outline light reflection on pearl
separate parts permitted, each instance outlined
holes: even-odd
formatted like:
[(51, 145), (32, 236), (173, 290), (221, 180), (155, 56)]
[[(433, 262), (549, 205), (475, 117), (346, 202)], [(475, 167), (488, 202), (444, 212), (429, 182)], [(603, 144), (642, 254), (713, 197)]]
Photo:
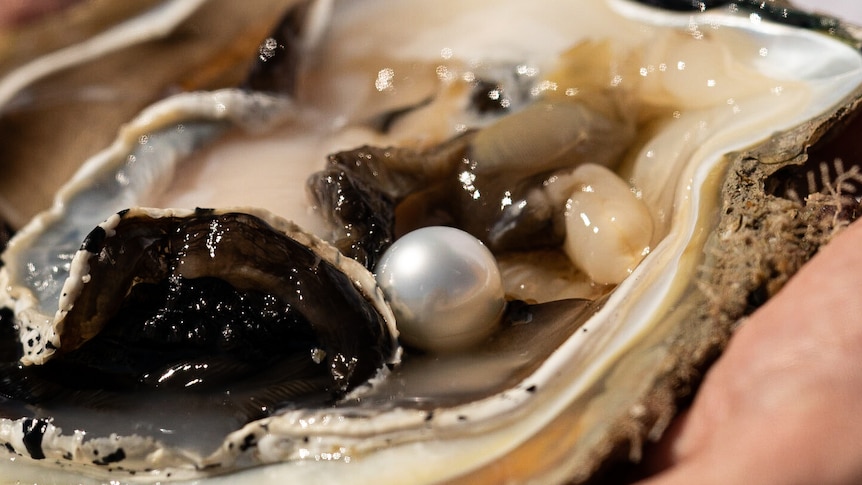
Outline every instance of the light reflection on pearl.
[(384, 254), (375, 270), (377, 281), (393, 311), (403, 343), (431, 352), (442, 352), (462, 349), (485, 340), (496, 328), (505, 307), (504, 293), (500, 274), (494, 257), (482, 243), (466, 232), (450, 227), (427, 227), (412, 232), (400, 238)]

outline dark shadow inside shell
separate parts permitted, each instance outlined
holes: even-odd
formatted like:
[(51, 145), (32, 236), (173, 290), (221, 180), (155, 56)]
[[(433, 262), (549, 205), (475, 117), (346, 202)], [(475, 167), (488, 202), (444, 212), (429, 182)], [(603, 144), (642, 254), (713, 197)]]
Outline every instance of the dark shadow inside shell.
[[(853, 112), (847, 114), (846, 124), (837, 129), (828, 132), (808, 149), (804, 162), (787, 166), (770, 175), (765, 181), (765, 191), (771, 195), (801, 202), (806, 199), (811, 199), (813, 194), (824, 196), (834, 195), (836, 202), (844, 202), (843, 206), (845, 210), (858, 210), (853, 202), (862, 192), (862, 164), (862, 149), (856, 135), (862, 127), (862, 117)], [(851, 218), (855, 218), (855, 214), (848, 214)]]
[[(203, 426), (217, 443), (228, 432), (248, 422), (288, 408), (328, 406), (373, 377), (392, 360), (394, 341), (381, 315), (354, 285), (351, 277), (306, 246), (251, 215), (200, 210), (190, 217), (158, 217), (138, 211), (124, 213), (116, 227), (94, 229), (81, 249), (90, 267), (82, 288), (65, 318), (59, 352), (43, 366), (23, 366), (17, 362), (22, 350), (12, 343), (1, 348), (3, 376), (0, 380), (0, 416), (52, 417), (57, 426), (81, 429), (81, 422), (71, 420), (84, 409), (96, 414), (88, 433), (171, 435), (195, 437)], [(3, 342), (15, 342), (13, 324), (9, 333)]]

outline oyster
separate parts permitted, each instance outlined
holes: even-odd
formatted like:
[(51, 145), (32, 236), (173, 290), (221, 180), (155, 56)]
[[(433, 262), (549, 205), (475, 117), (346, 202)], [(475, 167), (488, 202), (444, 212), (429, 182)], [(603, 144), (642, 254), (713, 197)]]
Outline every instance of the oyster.
[[(862, 58), (855, 49), (827, 36), (727, 10), (677, 15), (622, 1), (591, 0), (573, 5), (549, 4), (536, 16), (537, 4), (457, 2), (448, 11), (422, 3), (353, 2), (341, 4), (301, 3), (281, 27), (303, 26), (283, 83), (255, 77), (249, 88), (178, 94), (150, 106), (123, 128), (113, 145), (91, 158), (59, 192), (55, 204), (18, 231), (3, 255), (3, 366), (0, 436), (10, 459), (0, 464), (3, 477), (25, 480), (52, 466), (57, 481), (79, 474), (98, 480), (155, 481), (193, 479), (282, 483), (289, 480), (416, 481), (586, 480), (620, 455), (637, 460), (645, 439), (660, 436), (695, 372), (719, 351), (735, 322), (777, 289), (836, 229), (853, 217), (858, 168), (835, 164), (809, 185), (797, 183), (807, 158), (817, 163), (843, 157), (834, 138), (854, 120), (862, 85)], [(440, 355), (397, 346), (392, 316), (368, 269), (394, 238), (417, 224), (460, 224), (497, 251), (511, 301), (501, 328), (481, 347)], [(106, 356), (159, 353), (162, 347), (146, 340), (154, 318), (179, 334), (209, 327), (179, 325), (166, 302), (176, 295), (199, 306), (257, 299), (280, 315), (300, 306), (303, 323), (249, 324), (300, 342), (283, 357), (256, 330), (244, 354), (266, 349), (262, 366), (208, 343), (123, 374), (99, 365)], [(772, 261), (750, 245), (769, 229), (787, 250)], [(618, 214), (644, 214), (622, 227), (584, 221), (588, 234), (566, 221), (566, 203), (575, 218), (615, 221)], [(176, 402), (213, 403), (212, 396), (232, 396), (190, 423)], [(278, 147), (274, 161), (258, 155), (255, 170), (248, 170), (247, 147)], [(261, 45), (261, 60), (269, 63), (286, 44), (273, 35)], [(310, 286), (321, 267), (332, 281), (295, 296), (295, 288)], [(310, 210), (302, 195), (309, 176), (320, 207)], [(134, 267), (116, 260), (136, 259), (133, 243), (151, 249)], [(359, 316), (333, 317), (322, 312), (344, 308), (341, 299)], [(423, 11), (421, 28), (403, 21)], [(286, 246), (306, 255), (285, 260)], [(173, 344), (177, 339), (161, 329), (153, 333)], [(811, 233), (790, 239), (803, 226)], [(618, 201), (621, 213), (605, 213)], [(139, 306), (145, 323), (135, 325)]]

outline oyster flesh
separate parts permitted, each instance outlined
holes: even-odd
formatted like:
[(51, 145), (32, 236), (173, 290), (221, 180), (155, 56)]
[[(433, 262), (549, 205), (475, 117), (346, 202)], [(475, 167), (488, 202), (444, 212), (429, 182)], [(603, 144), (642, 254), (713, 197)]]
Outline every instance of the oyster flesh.
[[(568, 2), (354, 2), (260, 0), (260, 12), (289, 9), (255, 53), (258, 59), (240, 88), (182, 91), (151, 103), (120, 129), (111, 145), (92, 155), (58, 191), (53, 205), (19, 226), (20, 208), (4, 214), (15, 226), (0, 267), (0, 431), (2, 480), (260, 483), (295, 481), (376, 483), (541, 481), (585, 483), (622, 461), (638, 461), (645, 441), (660, 437), (697, 375), (722, 348), (736, 322), (769, 297), (832, 235), (857, 215), (859, 174), (841, 134), (853, 129), (862, 92), (862, 58), (848, 29), (831, 36), (749, 13), (744, 2), (693, 13), (671, 12), (623, 0)], [(468, 231), (495, 253), (509, 303), (494, 333), (480, 344), (447, 352), (398, 339), (398, 323), (375, 279), (374, 266), (396, 239), (417, 227), (449, 224)], [(24, 99), (51, 79), (36, 76), (14, 89), (0, 116), (14, 118), (41, 101)], [(210, 8), (232, 8), (215, 0), (175, 17), (154, 15), (162, 36)], [(60, 66), (88, 69), (110, 56), (86, 56), (72, 46)], [(764, 255), (760, 239), (784, 244), (779, 254)]]

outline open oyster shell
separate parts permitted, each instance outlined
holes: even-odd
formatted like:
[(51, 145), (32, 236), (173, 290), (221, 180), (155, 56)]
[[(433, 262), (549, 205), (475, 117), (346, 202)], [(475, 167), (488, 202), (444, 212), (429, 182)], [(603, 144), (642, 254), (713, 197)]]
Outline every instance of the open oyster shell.
[[(527, 107), (559, 87), (541, 82), (553, 61), (583, 40), (606, 39), (612, 31), (613, 48), (593, 109), (607, 109), (606, 103), (641, 107), (635, 137), (615, 167), (638, 187), (656, 230), (645, 259), (617, 286), (588, 284), (589, 290), (569, 293), (577, 281), (565, 278), (555, 297), (525, 288), (518, 298), (546, 302), (511, 308), (503, 328), (483, 348), (446, 356), (426, 356), (409, 348), (401, 364), (372, 378), (331, 406), (288, 407), (200, 440), (142, 426), (142, 433), (100, 429), (76, 412), (103, 418), (102, 409), (64, 410), (4, 398), (0, 435), (10, 458), (0, 465), (0, 476), (23, 480), (44, 475), (48, 466), (58, 481), (78, 474), (100, 480), (157, 481), (171, 478), (282, 483), (292, 480), (375, 482), (424, 481), (498, 482), (504, 480), (585, 481), (619, 458), (637, 460), (645, 440), (659, 437), (700, 370), (720, 351), (736, 322), (767, 298), (855, 213), (851, 192), (858, 179), (856, 166), (833, 163), (851, 153), (836, 141), (854, 120), (862, 90), (862, 57), (850, 46), (824, 35), (723, 9), (694, 15), (655, 11), (626, 2), (593, 0), (569, 6), (546, 5), (547, 16), (532, 15), (538, 5), (461, 3), (444, 19), (427, 19), (421, 30), (401, 25), (422, 2), (394, 6), (379, 2), (337, 4), (327, 33), (315, 47), (322, 65), (309, 67), (290, 96), (231, 90), (180, 94), (150, 106), (124, 128), (112, 146), (92, 158), (59, 192), (55, 204), (20, 230), (3, 254), (3, 304), (15, 312), (9, 327), (25, 349), (21, 361), (35, 368), (56, 358), (51, 351), (64, 351), (64, 318), (76, 305), (73, 295), (90, 276), (75, 259), (94, 256), (86, 237), (97, 227), (109, 234), (127, 207), (176, 205), (189, 190), (179, 184), (201, 160), (189, 157), (214, 140), (236, 138), (237, 127), (274, 137), (322, 139), (333, 146), (310, 149), (295, 142), (295, 157), (362, 144), (411, 143), (420, 150), (460, 133), (462, 123), (481, 130), (495, 122), (463, 111), (456, 96), (454, 121), (378, 132), (368, 131), (369, 120), (424, 102), (423, 84), (405, 98), (387, 97), (396, 68), (423, 60), (443, 82), (470, 74), (493, 75), (501, 64), (525, 75), (508, 85), (539, 89), (522, 97)], [(251, 210), (337, 266), (388, 323), (392, 317), (376, 290), (370, 273), (306, 231), (332, 237), (314, 216), (287, 204)], [(381, 23), (372, 52), (385, 60), (344, 72), (337, 70), (369, 55), (345, 47), (380, 14), (401, 20)], [(503, 26), (525, 21), (517, 30), (483, 32), (479, 40), (451, 36), (486, 21), (491, 9)], [(369, 73), (376, 92), (343, 91), (337, 76)], [(804, 184), (809, 161), (829, 164), (811, 184)], [(301, 179), (324, 164), (320, 156), (309, 167), (293, 167), (292, 177)], [(758, 240), (782, 243), (781, 251), (764, 251)], [(298, 220), (304, 231), (268, 211)], [(403, 29), (413, 34), (414, 45), (403, 44)], [(385, 362), (395, 364), (399, 350), (394, 347)], [(696, 65), (707, 48), (709, 65)], [(578, 90), (562, 93), (578, 102)], [(512, 36), (542, 30), (543, 36)], [(206, 197), (190, 203), (211, 206)], [(134, 209), (132, 213), (175, 214)], [(264, 168), (266, 180), (279, 172)], [(324, 85), (323, 94), (308, 87)]]

